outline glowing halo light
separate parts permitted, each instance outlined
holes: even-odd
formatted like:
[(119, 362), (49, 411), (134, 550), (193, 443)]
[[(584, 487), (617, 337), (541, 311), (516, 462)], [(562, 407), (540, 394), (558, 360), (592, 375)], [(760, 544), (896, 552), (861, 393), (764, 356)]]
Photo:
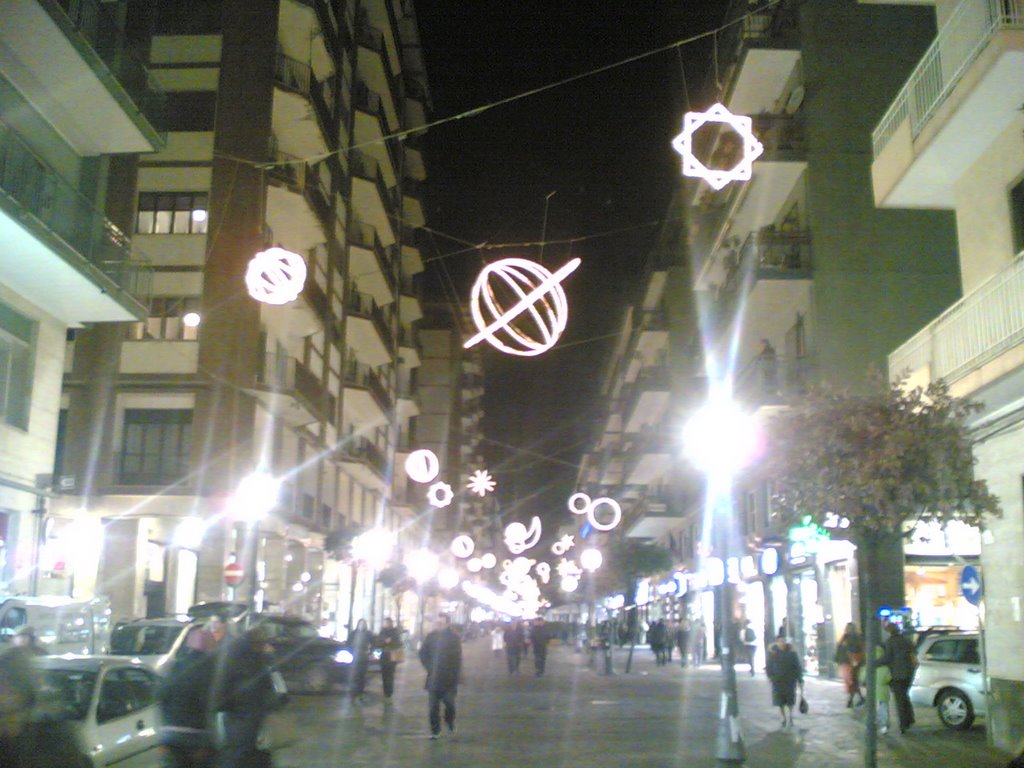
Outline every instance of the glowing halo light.
[(206, 521), (199, 517), (194, 516), (190, 516), (182, 519), (174, 530), (173, 537), (173, 543), (182, 548), (196, 550), (200, 548), (207, 526)]
[(438, 570), (439, 564), (437, 555), (425, 548), (423, 548), (410, 552), (405, 558), (405, 565), (408, 572), (415, 581), (422, 584), (433, 578), (436, 574)]
[(201, 324), (201, 317), (199, 313), (193, 311), (185, 313), (182, 317), (182, 322), (186, 327), (195, 328)]
[(591, 506), (591, 500), (588, 494), (579, 492), (569, 497), (568, 504), (569, 511), (578, 515), (586, 514)]
[(452, 589), (459, 584), (459, 576), (456, 570), (449, 567), (447, 567), (440, 570), (437, 576), (438, 585), (443, 589)]
[(562, 590), (566, 592), (575, 592), (579, 585), (579, 580), (576, 576), (567, 575), (562, 577), (560, 584)]
[(466, 567), (470, 572), (475, 573), (479, 572), (482, 568), (482, 564), (480, 558), (473, 557), (466, 561)]
[(493, 553), (486, 553), (481, 556), (481, 563), (484, 569), (492, 569), (496, 566), (497, 562), (496, 557)]
[(584, 550), (580, 554), (580, 564), (585, 570), (593, 572), (599, 568), (603, 562), (603, 556), (599, 549), (589, 548)]
[[(714, 189), (719, 190), (732, 181), (743, 181), (751, 179), (753, 161), (763, 153), (763, 145), (752, 133), (752, 118), (733, 114), (722, 103), (717, 103), (705, 112), (688, 112), (684, 115), (683, 130), (673, 141), (672, 146), (682, 157), (682, 172), (684, 176), (704, 179)], [(705, 123), (720, 123), (730, 126), (743, 142), (743, 156), (732, 169), (710, 169), (694, 156), (693, 136)]]
[(251, 297), (263, 303), (276, 305), (286, 304), (298, 298), (303, 289), (307, 275), (306, 264), (301, 256), (279, 247), (275, 247), (257, 253), (249, 262), (245, 277), (246, 286)]
[(504, 535), (506, 545), (512, 553), (518, 555), (537, 544), (541, 536), (542, 528), (539, 517), (533, 516), (529, 529), (521, 522), (510, 523), (505, 529)]
[[(553, 273), (540, 264), (521, 258), (506, 258), (487, 265), (479, 274), (471, 292), (470, 311), (479, 332), (463, 345), (467, 349), (485, 339), (494, 347), (508, 354), (519, 356), (536, 356), (553, 347), (565, 329), (568, 318), (568, 300), (560, 283), (580, 265), (582, 259), (574, 258)], [(491, 278), (496, 282), (503, 282), (506, 288), (504, 292), (519, 299), (509, 307), (503, 306)], [(524, 324), (531, 333), (525, 332)]]
[(405, 462), (405, 469), (409, 478), (418, 483), (430, 483), (439, 475), (440, 467), (438, 458), (434, 452), (428, 449), (418, 449), (409, 454)]
[(760, 432), (755, 418), (740, 408), (730, 397), (728, 387), (713, 387), (708, 400), (686, 423), (683, 430), (684, 451), (692, 463), (704, 473), (730, 475), (749, 463), (757, 456), (761, 447)]
[(390, 559), (395, 543), (394, 537), (391, 532), (381, 528), (373, 528), (355, 537), (352, 542), (352, 554), (355, 559), (366, 563), (377, 569), (382, 568)]
[(438, 508), (443, 508), (449, 506), (454, 498), (454, 494), (450, 485), (444, 482), (438, 482), (431, 485), (427, 493), (427, 499), (431, 506)]
[(495, 490), (496, 484), (493, 478), (487, 470), (476, 470), (470, 478), (466, 487), (472, 492), (482, 497)]
[(475, 550), (475, 544), (472, 538), (465, 534), (460, 534), (454, 538), (450, 546), (452, 554), (461, 559), (470, 558)]

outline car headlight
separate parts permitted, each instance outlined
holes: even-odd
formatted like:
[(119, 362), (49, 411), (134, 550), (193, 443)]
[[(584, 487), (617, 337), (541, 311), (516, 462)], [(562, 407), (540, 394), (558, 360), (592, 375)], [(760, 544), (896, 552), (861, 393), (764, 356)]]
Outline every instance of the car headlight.
[(374, 660), (381, 660), (383, 652), (382, 649), (374, 649), (371, 655)]
[(354, 660), (354, 655), (347, 649), (342, 649), (337, 652), (334, 658), (337, 663), (344, 664), (351, 664)]

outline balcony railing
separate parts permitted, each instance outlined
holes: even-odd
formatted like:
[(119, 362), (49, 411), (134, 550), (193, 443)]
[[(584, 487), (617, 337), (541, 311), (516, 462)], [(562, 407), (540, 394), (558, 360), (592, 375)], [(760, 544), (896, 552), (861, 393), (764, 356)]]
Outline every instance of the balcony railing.
[(374, 182), (376, 186), (383, 205), (390, 211), (398, 210), (399, 202), (396, 191), (387, 186), (377, 160), (370, 156), (358, 151), (353, 150), (349, 157), (349, 167), (352, 174)]
[(315, 77), (309, 64), (293, 59), (278, 51), (275, 60), (274, 78), (277, 83), (287, 89), (301, 94), (312, 102), (323, 135), (328, 145), (335, 146), (332, 114), (333, 104), (328, 102), (334, 98), (330, 88), (326, 86)]
[(735, 386), (737, 398), (744, 402), (755, 406), (766, 405), (780, 405), (792, 402), (807, 394), (810, 385), (813, 368), (812, 359), (808, 357), (786, 359), (770, 355), (760, 354), (749, 361), (737, 377)]
[(321, 420), (332, 421), (336, 408), (336, 397), (328, 392), (317, 376), (300, 361), (293, 357), (268, 352), (263, 358), (261, 368), (257, 371), (256, 382), (261, 385), (275, 392), (297, 395), (304, 401)]
[(383, 452), (367, 438), (360, 436), (353, 436), (345, 441), (338, 449), (339, 457), (342, 461), (349, 461), (354, 460), (367, 462), (382, 478), (386, 475), (387, 462)]
[(160, 118), (165, 106), (165, 95), (152, 78), (142, 59), (136, 55), (116, 21), (99, 0), (56, 0), (75, 29), (96, 52), (139, 110), (156, 129), (160, 130), (162, 122)]
[(392, 255), (382, 244), (373, 226), (358, 221), (346, 231), (349, 243), (365, 250), (372, 251), (376, 256), (379, 269), (384, 276), (393, 292), (396, 285), (396, 279), (394, 274), (396, 262)]
[(303, 195), (322, 221), (331, 221), (330, 205), (332, 181), (331, 176), (331, 163), (321, 162), (314, 165), (307, 164), (303, 159), (277, 150), (276, 139), (271, 137), (270, 155), (273, 164), (268, 167), (268, 175)]
[(760, 271), (806, 273), (811, 269), (811, 240), (809, 232), (805, 230), (795, 231), (781, 231), (765, 229), (748, 235), (740, 250), (740, 263), (753, 265)]
[(383, 411), (387, 414), (391, 409), (391, 399), (386, 388), (375, 371), (364, 363), (350, 362), (345, 369), (345, 384), (360, 387), (367, 389), (376, 400)]
[(371, 320), (382, 342), (389, 350), (393, 347), (387, 315), (371, 296), (351, 289), (346, 296), (346, 308), (349, 312), (367, 317)]
[(143, 306), (149, 303), (152, 270), (147, 264), (131, 260), (131, 242), (129, 237), (103, 216), (90, 201), (33, 152), (7, 124), (0, 122), (0, 192), (18, 204), (26, 213), (25, 222), (33, 221), (59, 239)]
[(916, 138), (932, 115), (947, 98), (966, 71), (984, 49), (993, 35), (1000, 29), (1024, 29), (1024, 0), (963, 0), (948, 19), (873, 132), (872, 140), (875, 158), (879, 156), (902, 123), (909, 118), (912, 137)]
[(931, 380), (944, 380), (950, 384), (1010, 349), (1024, 342), (1024, 251), (1009, 266), (953, 305), (935, 320), (889, 355), (889, 369), (892, 376), (929, 367)]

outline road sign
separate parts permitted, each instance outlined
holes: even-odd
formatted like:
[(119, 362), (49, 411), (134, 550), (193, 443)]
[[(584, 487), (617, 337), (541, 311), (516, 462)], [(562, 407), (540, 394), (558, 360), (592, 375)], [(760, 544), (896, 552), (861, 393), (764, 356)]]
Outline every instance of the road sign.
[(238, 586), (244, 579), (245, 574), (243, 567), (238, 563), (229, 563), (224, 568), (224, 577), (225, 581), (228, 586)]
[(983, 587), (980, 573), (976, 567), (967, 564), (962, 570), (960, 580), (961, 591), (965, 599), (973, 605), (977, 606), (980, 602), (983, 595)]

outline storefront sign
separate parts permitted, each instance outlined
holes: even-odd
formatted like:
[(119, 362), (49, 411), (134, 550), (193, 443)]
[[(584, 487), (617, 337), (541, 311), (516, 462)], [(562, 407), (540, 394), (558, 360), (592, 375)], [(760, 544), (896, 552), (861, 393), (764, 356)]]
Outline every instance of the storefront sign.
[(746, 580), (755, 578), (758, 574), (754, 559), (752, 556), (744, 556), (740, 562), (740, 571), (743, 579)]
[(775, 548), (768, 548), (761, 552), (760, 559), (760, 565), (761, 573), (767, 576), (771, 576), (777, 573), (779, 565), (779, 551)]
[[(819, 545), (823, 542), (830, 540), (831, 536), (827, 529), (813, 522), (811, 515), (805, 515), (802, 519), (802, 524), (789, 529), (788, 535), (789, 539), (794, 545), (799, 544), (803, 546), (802, 554), (812, 554), (818, 551)], [(795, 546), (791, 550), (791, 559), (794, 553)]]

